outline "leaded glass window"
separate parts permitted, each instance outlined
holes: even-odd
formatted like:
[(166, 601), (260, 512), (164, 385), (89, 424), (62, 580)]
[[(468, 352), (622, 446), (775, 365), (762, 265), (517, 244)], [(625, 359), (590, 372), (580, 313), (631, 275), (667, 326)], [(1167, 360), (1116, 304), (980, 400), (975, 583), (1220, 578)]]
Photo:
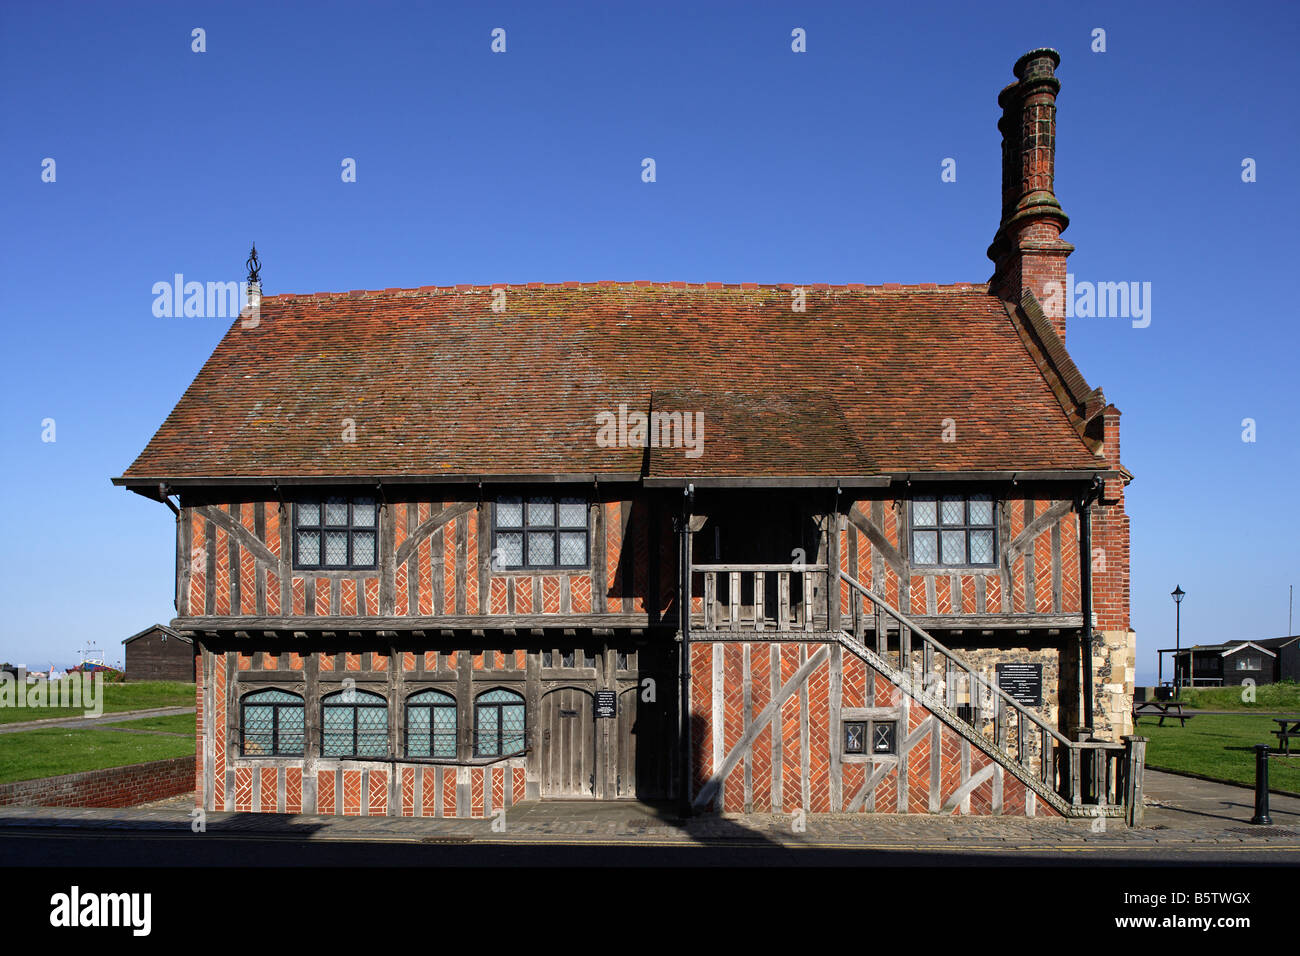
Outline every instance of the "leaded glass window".
[(241, 756), (300, 756), (304, 754), (305, 742), (305, 705), (302, 697), (282, 690), (270, 689), (246, 694), (241, 700)]
[(525, 748), (525, 710), (524, 697), (512, 691), (500, 689), (480, 694), (475, 703), (475, 755), (482, 757), (507, 756), (522, 753)]
[(406, 752), (409, 757), (455, 758), (457, 754), (457, 707), (455, 699), (451, 695), (435, 690), (425, 690), (408, 697), (406, 709)]
[(294, 567), (298, 569), (377, 569), (377, 539), (378, 509), (373, 498), (349, 498), (333, 496), (320, 501), (300, 502), (295, 505), (294, 546)]
[(494, 548), (497, 566), (503, 569), (549, 569), (586, 568), (589, 560), (588, 504), (585, 499), (574, 497), (534, 496), (505, 496), (497, 500), (494, 511)]
[(328, 695), (322, 700), (322, 757), (386, 758), (389, 753), (387, 703), (382, 696), (366, 691), (348, 689)]
[(913, 564), (919, 566), (992, 566), (996, 564), (996, 543), (995, 510), (991, 495), (961, 496), (916, 497), (911, 503), (911, 556)]

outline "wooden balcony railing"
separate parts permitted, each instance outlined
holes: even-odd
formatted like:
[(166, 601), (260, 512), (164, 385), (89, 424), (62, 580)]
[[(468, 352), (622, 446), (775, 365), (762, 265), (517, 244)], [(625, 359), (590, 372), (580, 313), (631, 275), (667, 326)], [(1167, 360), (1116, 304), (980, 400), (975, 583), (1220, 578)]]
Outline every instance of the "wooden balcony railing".
[(793, 565), (780, 564), (692, 564), (692, 595), (701, 599), (702, 609), (692, 609), (692, 626), (706, 630), (805, 631), (826, 630), (827, 565)]

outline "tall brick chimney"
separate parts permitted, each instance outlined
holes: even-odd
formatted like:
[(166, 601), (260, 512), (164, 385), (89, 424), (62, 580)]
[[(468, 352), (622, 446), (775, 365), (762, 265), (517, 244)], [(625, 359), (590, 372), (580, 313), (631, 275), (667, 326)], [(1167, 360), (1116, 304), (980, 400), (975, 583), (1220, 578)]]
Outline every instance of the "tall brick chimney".
[(987, 254), (996, 266), (989, 286), (998, 297), (1019, 302), (1025, 290), (1031, 290), (1060, 337), (1065, 340), (1065, 303), (1066, 259), (1075, 247), (1059, 238), (1069, 222), (1053, 192), (1057, 93), (1060, 85), (1053, 72), (1061, 60), (1058, 51), (1038, 48), (1019, 58), (1013, 69), (1017, 81), (1004, 89), (997, 100), (1004, 111), (998, 125), (1003, 137), (1002, 210), (1000, 225)]

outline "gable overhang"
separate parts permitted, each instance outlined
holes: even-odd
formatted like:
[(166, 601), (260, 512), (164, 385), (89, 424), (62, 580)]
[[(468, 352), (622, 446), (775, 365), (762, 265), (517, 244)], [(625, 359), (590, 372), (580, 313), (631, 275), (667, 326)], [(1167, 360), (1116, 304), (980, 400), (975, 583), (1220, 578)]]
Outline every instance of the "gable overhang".
[(1229, 656), (1247, 648), (1252, 648), (1260, 651), (1272, 657), (1277, 657), (1276, 653), (1253, 642), (1242, 642), (1237, 644), (1199, 645), (1177, 648), (1159, 648), (1157, 653), (1167, 653), (1179, 657), (1192, 654), (1211, 655), (1222, 657)]
[(173, 637), (184, 643), (192, 643), (191, 639), (179, 633), (170, 626), (161, 624), (156, 624), (142, 630), (127, 638), (123, 639), (121, 643), (125, 645), (141, 638), (153, 632), (160, 632), (169, 637)]
[(1277, 657), (1276, 653), (1270, 650), (1252, 642), (1245, 642), (1234, 647), (1228, 649), (1221, 652), (1221, 656), (1225, 657), (1239, 652), (1248, 648), (1252, 648), (1272, 657)]

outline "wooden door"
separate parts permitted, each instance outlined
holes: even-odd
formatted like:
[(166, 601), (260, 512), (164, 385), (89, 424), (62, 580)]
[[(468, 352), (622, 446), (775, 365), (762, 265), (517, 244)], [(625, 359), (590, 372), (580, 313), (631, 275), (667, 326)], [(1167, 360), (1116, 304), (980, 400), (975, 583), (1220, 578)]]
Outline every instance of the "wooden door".
[[(662, 800), (672, 795), (676, 771), (676, 750), (677, 710), (672, 671), (652, 669), (642, 662), (640, 676), (651, 676), (655, 683), (654, 700), (646, 700), (645, 685), (638, 680), (618, 680), (619, 716), (617, 720), (616, 746), (611, 756), (615, 763), (616, 797), (639, 797), (643, 800)], [(651, 656), (643, 649), (642, 658)]]
[(636, 733), (636, 720), (638, 687), (635, 681), (618, 680), (616, 693), (617, 707), (617, 717), (615, 722), (613, 763), (615, 797), (634, 797), (638, 794)]
[(545, 693), (541, 699), (540, 720), (541, 796), (545, 798), (590, 798), (595, 796), (596, 758), (596, 735), (593, 694), (575, 687), (561, 687)]

